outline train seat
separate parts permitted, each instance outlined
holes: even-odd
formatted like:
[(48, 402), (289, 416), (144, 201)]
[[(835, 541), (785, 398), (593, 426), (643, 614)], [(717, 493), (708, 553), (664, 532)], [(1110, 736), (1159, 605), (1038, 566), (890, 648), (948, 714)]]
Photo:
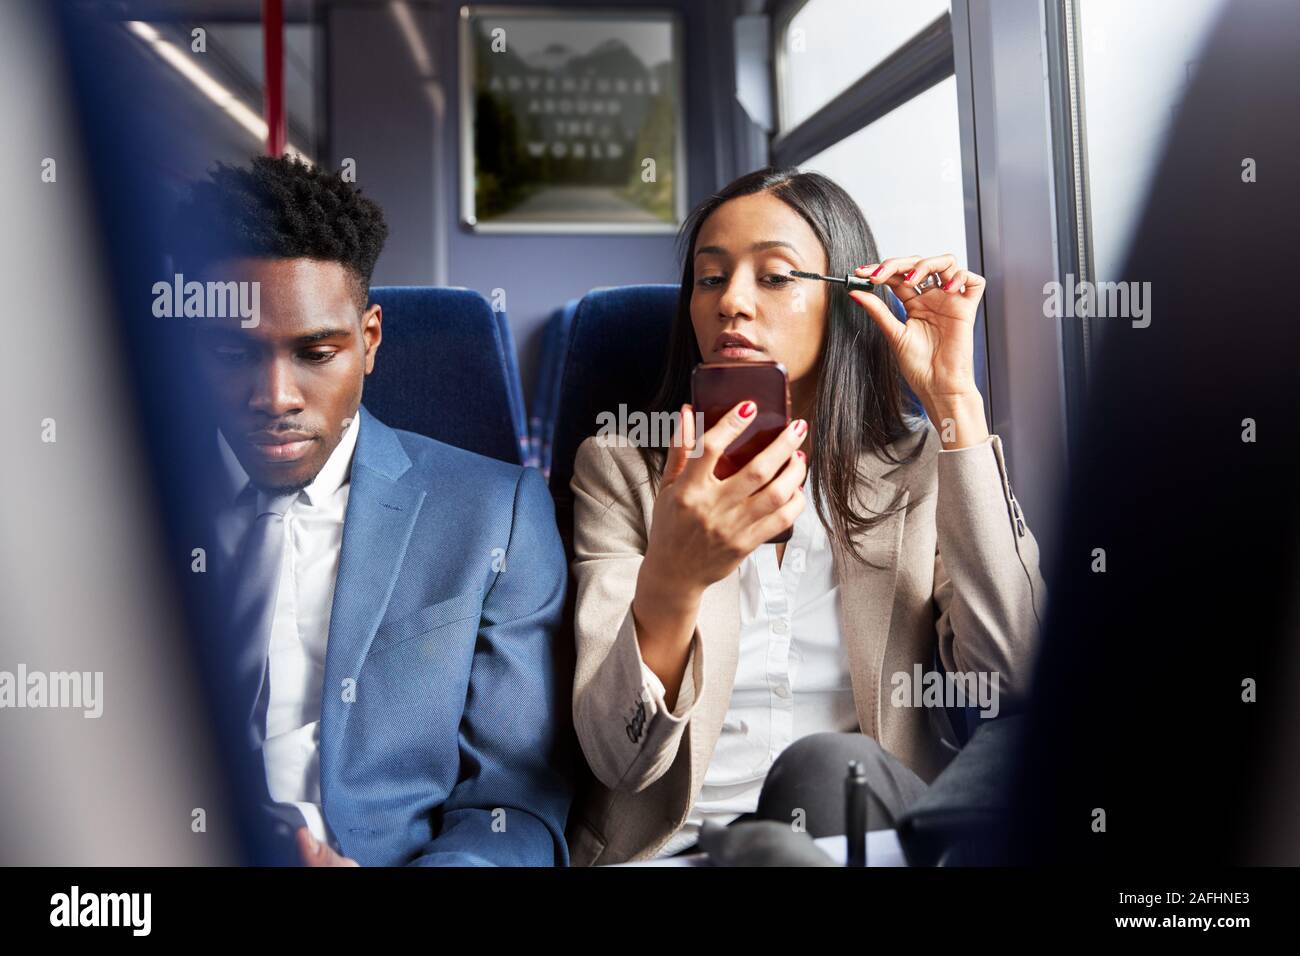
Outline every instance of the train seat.
[(388, 425), (422, 434), (449, 444), (515, 464), (524, 464), (525, 419), (513, 342), (503, 315), (494, 312), (483, 295), (467, 289), (405, 286), (373, 287), (370, 300), (382, 307), (384, 345), (365, 384), (363, 398), (367, 408)]
[(574, 316), (580, 300), (572, 299), (553, 312), (544, 326), (540, 346), (536, 380), (530, 413), (529, 426), (531, 461), (549, 478), (557, 408), (559, 400), (561, 378)]
[(592, 290), (580, 299), (573, 313), (559, 371), (550, 466), (550, 487), (557, 500), (567, 494), (577, 450), (583, 440), (597, 432), (597, 415), (606, 411), (618, 416), (620, 404), (630, 411), (642, 409), (652, 397), (662, 371), (679, 290), (676, 284), (645, 284)]

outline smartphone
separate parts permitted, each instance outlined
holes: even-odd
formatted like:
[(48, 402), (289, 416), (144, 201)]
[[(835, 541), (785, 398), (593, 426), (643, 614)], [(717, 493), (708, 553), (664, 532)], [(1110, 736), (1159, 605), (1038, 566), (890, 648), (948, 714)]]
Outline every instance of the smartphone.
[[(790, 423), (790, 404), (787, 372), (783, 364), (776, 362), (723, 362), (698, 364), (692, 374), (692, 406), (696, 412), (702, 414), (704, 430), (711, 428), (739, 403), (749, 399), (757, 404), (757, 411), (753, 421), (724, 452), (715, 468), (715, 475), (721, 479), (736, 473), (774, 440)], [(791, 529), (786, 529), (767, 543), (783, 543), (791, 538)]]

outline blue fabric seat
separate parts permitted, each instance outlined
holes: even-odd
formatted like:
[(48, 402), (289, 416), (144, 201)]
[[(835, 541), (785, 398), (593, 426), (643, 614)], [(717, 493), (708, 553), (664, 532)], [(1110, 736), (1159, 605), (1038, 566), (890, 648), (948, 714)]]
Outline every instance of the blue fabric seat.
[(574, 298), (552, 313), (543, 329), (538, 358), (537, 374), (529, 424), (531, 462), (549, 478), (557, 410), (564, 363), (566, 359), (572, 323), (580, 300)]
[(510, 463), (523, 464), (524, 412), (513, 342), (503, 314), (495, 313), (481, 294), (467, 289), (402, 286), (373, 287), (370, 300), (382, 308), (383, 339), (372, 374), (367, 377), (363, 396), (367, 408), (389, 426), (410, 431)]
[(573, 313), (560, 376), (554, 424), (549, 484), (557, 503), (566, 498), (576, 452), (581, 442), (597, 432), (597, 414), (609, 411), (617, 416), (620, 404), (630, 411), (643, 409), (656, 391), (666, 361), (669, 336), (677, 306), (679, 286), (675, 284), (647, 284), (594, 290), (580, 299)]
[(515, 342), (507, 314), (504, 310), (492, 310), (497, 323), (503, 345), (507, 368), (507, 380), (511, 393), (511, 408), (517, 440), (520, 446), (521, 460), (527, 465), (536, 466), (536, 462), (530, 458), (530, 436), (527, 420), (527, 413)]

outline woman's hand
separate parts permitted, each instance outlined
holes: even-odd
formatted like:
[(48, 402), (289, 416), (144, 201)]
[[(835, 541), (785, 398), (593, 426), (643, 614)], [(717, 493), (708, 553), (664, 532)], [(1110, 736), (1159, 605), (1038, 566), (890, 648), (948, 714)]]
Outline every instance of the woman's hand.
[(754, 548), (791, 526), (805, 504), (802, 485), (806, 476), (806, 457), (799, 449), (807, 434), (807, 422), (796, 419), (744, 467), (724, 480), (713, 474), (723, 452), (750, 425), (757, 410), (753, 402), (741, 402), (702, 436), (702, 454), (689, 456), (695, 445), (693, 409), (688, 404), (681, 409), (682, 443), (670, 448), (655, 507), (643, 568), (685, 593), (700, 593), (711, 584), (729, 575)]
[[(868, 313), (891, 345), (902, 373), (936, 427), (946, 448), (961, 448), (984, 441), (989, 435), (974, 375), (974, 326), (977, 308), (986, 286), (983, 277), (958, 267), (952, 254), (926, 258), (914, 257), (892, 258), (857, 269), (857, 274), (891, 287), (907, 311), (907, 323), (898, 320), (879, 296), (855, 290), (849, 293)], [(940, 284), (918, 293), (917, 288), (931, 275), (937, 276)]]
[(791, 526), (806, 504), (802, 487), (806, 474), (806, 455), (798, 449), (807, 436), (807, 423), (797, 419), (740, 470), (723, 480), (713, 474), (722, 452), (750, 425), (757, 410), (753, 402), (742, 402), (702, 436), (699, 457), (688, 454), (695, 448), (694, 413), (688, 404), (681, 409), (682, 443), (670, 448), (654, 509), (647, 548), (639, 571), (632, 608), (642, 659), (664, 684), (666, 705), (673, 708), (681, 684), (703, 592), (709, 585), (726, 577), (758, 546)]

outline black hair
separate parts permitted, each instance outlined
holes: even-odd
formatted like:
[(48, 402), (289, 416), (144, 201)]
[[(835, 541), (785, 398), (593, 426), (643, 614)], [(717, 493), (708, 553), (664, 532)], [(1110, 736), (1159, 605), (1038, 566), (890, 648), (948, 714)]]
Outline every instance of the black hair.
[(338, 174), (289, 157), (258, 156), (245, 168), (217, 162), (206, 180), (194, 184), (190, 198), (176, 211), (173, 240), (178, 259), (202, 267), (220, 259), (242, 257), (304, 258), (341, 263), (354, 279), (356, 296), (363, 310), (367, 304), (371, 276), (389, 231), (381, 208), (355, 185)]
[[(897, 508), (897, 501), (885, 512), (876, 515), (858, 506), (859, 456), (871, 452), (897, 463), (888, 446), (914, 429), (907, 419), (902, 381), (892, 349), (866, 311), (840, 290), (832, 289), (828, 298), (827, 334), (817, 368), (817, 387), (813, 405), (817, 445), (808, 470), (814, 504), (831, 537), (853, 556), (863, 557), (851, 538), (877, 524)], [(694, 283), (694, 249), (702, 225), (722, 204), (734, 198), (766, 192), (786, 203), (809, 224), (827, 254), (829, 275), (844, 275), (879, 259), (874, 237), (859, 207), (841, 187), (823, 175), (791, 168), (765, 168), (740, 177), (694, 209), (679, 232), (683, 268), (677, 312), (670, 338), (668, 360), (650, 410), (672, 413), (690, 400), (690, 373), (702, 359), (689, 313)], [(661, 448), (641, 448), (656, 481), (664, 466), (667, 451)], [(920, 453), (924, 439), (909, 454), (908, 461)], [(883, 300), (882, 289), (873, 292)]]

